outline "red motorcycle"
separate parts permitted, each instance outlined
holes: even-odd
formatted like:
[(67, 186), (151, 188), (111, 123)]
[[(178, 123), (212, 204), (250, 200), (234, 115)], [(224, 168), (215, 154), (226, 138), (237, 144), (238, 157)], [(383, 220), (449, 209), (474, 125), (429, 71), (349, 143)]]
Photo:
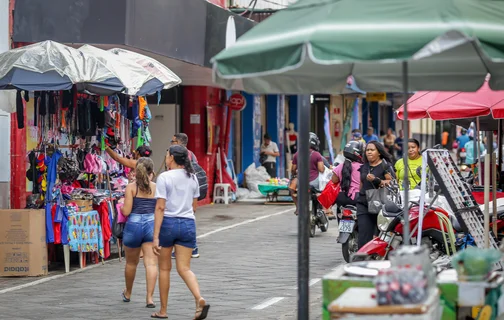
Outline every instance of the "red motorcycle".
[[(387, 259), (389, 252), (403, 244), (403, 208), (391, 201), (387, 201), (378, 216), (378, 227), (380, 231), (379, 235), (362, 247), (358, 251), (354, 256), (353, 261), (371, 260), (378, 260)], [(426, 206), (424, 212), (424, 218), (422, 226), (422, 238), (421, 242), (429, 247), (432, 260), (436, 260), (439, 256), (447, 254), (457, 250), (455, 234), (463, 232), (460, 225), (455, 217), (451, 217), (446, 211), (439, 207)], [(418, 202), (410, 202), (409, 213), (409, 221), (412, 243), (415, 245), (418, 233), (419, 211), (420, 207)], [(449, 220), (453, 229), (451, 233), (446, 231)]]

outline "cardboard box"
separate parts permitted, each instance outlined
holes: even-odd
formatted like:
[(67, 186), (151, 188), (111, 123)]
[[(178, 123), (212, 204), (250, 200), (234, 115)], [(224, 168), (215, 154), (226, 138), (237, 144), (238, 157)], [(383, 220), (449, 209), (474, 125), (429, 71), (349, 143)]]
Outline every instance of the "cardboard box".
[(45, 220), (45, 210), (16, 210), (0, 210), (0, 276), (42, 276), (48, 274), (47, 254)]

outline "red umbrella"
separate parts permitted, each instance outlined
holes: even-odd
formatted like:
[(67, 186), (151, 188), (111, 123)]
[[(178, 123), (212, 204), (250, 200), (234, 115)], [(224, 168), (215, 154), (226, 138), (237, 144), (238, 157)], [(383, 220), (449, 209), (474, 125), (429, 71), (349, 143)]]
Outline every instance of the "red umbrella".
[[(428, 118), (435, 120), (446, 120), (472, 118), (486, 116), (491, 114), (495, 119), (504, 118), (504, 91), (494, 91), (489, 88), (488, 79), (477, 92), (450, 92), (428, 91), (420, 91), (414, 94), (408, 101), (408, 116), (409, 120)], [(403, 119), (403, 105), (398, 110), (398, 118)]]

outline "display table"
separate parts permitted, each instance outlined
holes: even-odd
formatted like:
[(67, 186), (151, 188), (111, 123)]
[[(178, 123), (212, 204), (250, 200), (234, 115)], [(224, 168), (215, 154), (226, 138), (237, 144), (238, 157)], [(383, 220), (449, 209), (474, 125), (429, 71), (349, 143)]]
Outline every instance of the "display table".
[[(266, 183), (268, 184), (260, 184), (259, 183), (258, 188), (261, 193), (267, 197), (267, 202), (265, 203), (272, 203), (279, 204), (280, 202), (278, 198), (279, 196), (282, 197), (289, 197), (290, 199), (290, 193), (288, 187), (288, 185), (277, 185)], [(291, 204), (292, 199), (289, 201), (285, 203), (287, 203)], [(281, 201), (284, 202), (286, 201)]]
[[(457, 320), (457, 316), (466, 315), (472, 315), (483, 306), (487, 305), (493, 310), (497, 309), (497, 306), (501, 306), (496, 312), (500, 315), (504, 309), (504, 296), (501, 291), (504, 279), (501, 273), (494, 273), (487, 282), (465, 282), (459, 281), (455, 269), (450, 269), (442, 272), (437, 276), (437, 287), (440, 293), (440, 301), (442, 312), (442, 320)], [(332, 272), (323, 277), (323, 319), (328, 320), (332, 319), (329, 307), (332, 303), (344, 295), (348, 290), (358, 288), (374, 288), (372, 271), (367, 275), (357, 276), (348, 272), (353, 264), (346, 264), (338, 267)], [(387, 261), (377, 261), (372, 264), (382, 265), (384, 270), (387, 268)]]
[(424, 303), (415, 305), (389, 305), (379, 306), (375, 298), (377, 291), (373, 288), (349, 288), (337, 299), (329, 305), (328, 310), (332, 319), (347, 319), (370, 320), (392, 319), (411, 320), (421, 319), (430, 320), (435, 320), (440, 319), (441, 311), (439, 301), (439, 291), (435, 288)]

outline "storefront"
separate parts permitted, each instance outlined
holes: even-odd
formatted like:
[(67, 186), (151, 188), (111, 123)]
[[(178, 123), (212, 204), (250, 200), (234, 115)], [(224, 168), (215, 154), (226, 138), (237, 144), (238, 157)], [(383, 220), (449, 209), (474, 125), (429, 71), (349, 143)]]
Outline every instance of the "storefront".
[[(151, 57), (166, 65), (182, 79), (182, 89), (173, 89), (161, 103), (160, 107), (154, 107), (152, 125), (156, 135), (153, 147), (157, 155), (164, 153), (173, 133), (183, 131), (189, 135), (189, 147), (196, 155), (201, 165), (207, 172), (209, 179), (209, 190), (213, 190), (213, 179), (215, 171), (215, 155), (218, 143), (224, 140), (218, 135), (223, 134), (224, 122), (227, 109), (224, 105), (225, 99), (225, 91), (213, 87), (209, 59), (225, 47), (227, 25), (233, 24), (238, 37), (253, 27), (255, 22), (231, 13), (217, 5), (223, 5), (222, 1), (209, 2), (177, 0), (165, 2), (148, 2), (115, 0), (102, 2), (94, 1), (82, 3), (78, 1), (67, 1), (68, 5), (62, 6), (58, 0), (16, 0), (13, 4), (14, 11), (12, 37), (16, 45), (38, 42), (48, 39), (77, 46), (81, 44), (92, 44), (103, 49), (118, 47), (137, 52)], [(25, 207), (26, 188), (25, 175), (27, 168), (21, 163), (12, 169), (11, 206), (16, 209)], [(24, 157), (28, 141), (24, 141), (24, 132), (20, 135), (16, 128), (10, 134), (19, 137), (10, 157)], [(219, 133), (209, 139), (208, 132)], [(211, 191), (208, 198), (201, 203), (210, 203)], [(157, 167), (161, 158), (155, 156)]]

